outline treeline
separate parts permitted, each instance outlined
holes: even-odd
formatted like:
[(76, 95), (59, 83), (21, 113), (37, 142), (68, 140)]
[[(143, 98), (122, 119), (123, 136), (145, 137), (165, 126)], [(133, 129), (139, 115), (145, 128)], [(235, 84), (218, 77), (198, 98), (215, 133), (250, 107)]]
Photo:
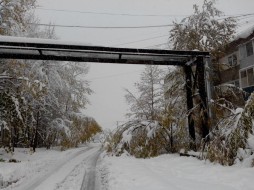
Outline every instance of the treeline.
[[(35, 152), (35, 147), (45, 147), (49, 148), (53, 145), (61, 145), (67, 147), (76, 146), (81, 142), (86, 142), (96, 133), (101, 131), (100, 127), (94, 119), (87, 117), (80, 113), (80, 109), (84, 109), (88, 102), (87, 96), (92, 93), (88, 82), (85, 77), (89, 70), (89, 66), (84, 63), (73, 63), (65, 62), (43, 61), (17, 60), (0, 60), (0, 147), (4, 147), (8, 150), (14, 151), (14, 147), (32, 147)], [(33, 10), (36, 6), (36, 0), (0, 0), (0, 11), (1, 23), (0, 35), (52, 39), (56, 38), (53, 27), (41, 28), (30, 23), (38, 23), (39, 21), (34, 15)]]

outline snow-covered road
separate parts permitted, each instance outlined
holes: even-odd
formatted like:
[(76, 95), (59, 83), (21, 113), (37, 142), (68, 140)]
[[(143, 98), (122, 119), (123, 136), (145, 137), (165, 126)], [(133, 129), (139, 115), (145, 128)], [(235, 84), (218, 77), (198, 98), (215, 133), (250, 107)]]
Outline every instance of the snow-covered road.
[[(60, 153), (58, 153), (58, 157), (49, 156), (43, 159), (43, 157), (41, 162), (37, 162), (37, 160), (31, 161), (27, 164), (31, 163), (32, 170), (27, 169), (26, 174), (23, 175), (17, 182), (12, 184), (4, 189), (23, 190), (65, 190), (69, 189), (72, 190), (95, 189), (95, 169), (96, 163), (100, 153), (100, 145), (90, 145), (70, 150)], [(24, 171), (21, 172), (24, 173)]]

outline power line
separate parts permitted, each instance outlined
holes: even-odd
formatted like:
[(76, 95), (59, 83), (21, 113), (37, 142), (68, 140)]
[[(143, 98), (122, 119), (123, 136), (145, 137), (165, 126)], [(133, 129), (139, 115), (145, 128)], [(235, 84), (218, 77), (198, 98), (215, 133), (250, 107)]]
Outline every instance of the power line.
[(104, 15), (119, 16), (123, 16), (140, 17), (184, 17), (189, 15), (177, 15), (163, 14), (157, 15), (159, 14), (138, 14), (122, 13), (117, 13), (103, 12), (87, 11), (70, 10), (66, 9), (53, 9), (45, 8), (41, 7), (43, 8), (37, 8), (35, 9), (48, 11), (63, 12), (78, 13), (85, 14), (89, 14)]
[[(146, 37), (148, 38), (152, 35), (160, 36), (162, 35), (166, 35), (165, 32), (166, 31), (162, 31), (160, 30), (155, 32), (153, 31), (152, 33), (151, 31), (148, 33), (147, 34), (145, 30), (145, 32), (143, 31), (139, 31), (142, 33), (134, 32), (136, 33), (131, 33), (130, 35), (130, 33), (123, 35), (120, 36), (122, 37), (116, 40), (121, 40), (127, 38), (135, 40), (132, 38), (139, 37)], [(117, 44), (113, 44), (115, 45), (111, 45), (113, 46), (117, 46)], [(126, 43), (128, 43), (127, 41)]]
[(236, 21), (240, 22), (243, 22), (254, 17), (254, 13), (253, 15), (249, 15), (245, 17), (241, 18), (240, 18)]
[[(243, 27), (248, 26), (253, 27), (254, 21), (254, 20), (250, 20), (250, 21), (244, 23), (238, 24), (238, 27), (242, 27), (245, 26)], [(240, 33), (244, 33), (244, 29), (243, 31), (241, 31), (235, 34), (238, 35)]]
[(245, 21), (237, 24), (238, 28), (239, 27), (247, 25), (252, 24), (254, 20), (253, 19), (251, 20)]
[[(170, 36), (168, 35), (160, 35), (162, 36), (158, 36), (150, 38), (143, 39), (135, 41), (125, 43), (113, 45), (114, 46), (118, 46), (130, 44), (138, 42), (146, 41), (148, 40), (160, 38), (167, 36)], [(238, 26), (246, 25), (252, 23), (252, 20), (249, 20), (245, 21), (240, 21), (243, 23), (238, 23)], [(244, 16), (246, 16), (249, 18), (240, 18), (243, 19), (249, 19), (253, 17), (254, 17), (254, 14), (248, 14)], [(150, 47), (157, 47), (155, 46), (147, 46)], [(164, 45), (163, 43), (162, 45)]]
[(244, 14), (232, 17), (234, 18), (238, 18), (245, 19), (240, 17), (242, 17), (253, 16), (254, 14), (254, 13), (247, 13), (249, 14)]
[(158, 47), (164, 45), (168, 45), (168, 43), (162, 43), (160, 44), (153, 45), (151, 46), (147, 46), (143, 48), (149, 48)]
[[(187, 17), (191, 15), (185, 15), (163, 14), (140, 14), (122, 13), (116, 13), (106, 12), (88, 11), (73, 10), (63, 9), (53, 9), (41, 7), (39, 7), (35, 9), (47, 11), (62, 12), (78, 13), (83, 14), (92, 14), (103, 15), (120, 16), (124, 16), (141, 17)], [(236, 18), (251, 15), (253, 15), (254, 13), (243, 13), (245, 14), (225, 15), (226, 18), (230, 18), (231, 17)], [(225, 19), (223, 18), (222, 18), (220, 19)]]
[(154, 39), (156, 39), (168, 36), (170, 35), (162, 35), (160, 36), (159, 36), (148, 38), (135, 41), (125, 43), (119, 44), (114, 45), (114, 46), (118, 46), (130, 44), (140, 42), (146, 41)]
[[(250, 15), (252, 16), (248, 16), (247, 18), (242, 18), (241, 21), (240, 21), (236, 24), (239, 26), (252, 23), (253, 19), (252, 19), (254, 16), (254, 15)], [(240, 20), (240, 19), (239, 18), (239, 20)]]
[(233, 15), (228, 15), (223, 18), (219, 18), (216, 20), (223, 20), (229, 18), (233, 18), (237, 19), (238, 17), (239, 21), (241, 19), (246, 19), (244, 18), (250, 16), (254, 15), (254, 13), (247, 13), (249, 14), (245, 14)]
[[(174, 24), (156, 25), (140, 26), (93, 26), (75, 25), (67, 25), (53, 24), (35, 23), (29, 23), (32, 25), (45, 26), (49, 26), (65, 28), (78, 28), (95, 29), (132, 29), (149, 28), (160, 28), (165, 27), (174, 26)], [(251, 14), (246, 14), (238, 16), (232, 17), (231, 18), (239, 18), (244, 19), (241, 17), (249, 17), (254, 15), (254, 13), (249, 13)], [(216, 20), (220, 20), (222, 19), (218, 19)], [(64, 11), (63, 9), (62, 11)], [(227, 17), (229, 18), (231, 17)]]
[(140, 26), (92, 26), (76, 25), (66, 25), (52, 24), (36, 23), (29, 23), (30, 25), (45, 26), (53, 27), (70, 28), (78, 28), (95, 29), (133, 29), (150, 28), (160, 28), (164, 27), (175, 26), (172, 24), (160, 25), (156, 25)]

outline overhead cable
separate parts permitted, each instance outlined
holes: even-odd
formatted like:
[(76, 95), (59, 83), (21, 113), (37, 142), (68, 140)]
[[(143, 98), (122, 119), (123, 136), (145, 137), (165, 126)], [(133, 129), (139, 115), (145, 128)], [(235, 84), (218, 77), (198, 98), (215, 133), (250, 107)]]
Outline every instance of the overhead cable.
[[(47, 11), (62, 12), (78, 13), (85, 14), (94, 14), (103, 15), (120, 16), (125, 16), (142, 17), (187, 17), (191, 15), (186, 15), (164, 14), (140, 14), (122, 13), (118, 13), (106, 12), (88, 11), (73, 10), (65, 9), (54, 9), (42, 7), (38, 7), (35, 9)], [(239, 14), (225, 15), (225, 17), (231, 17), (236, 18), (250, 15), (254, 15), (254, 13), (245, 13), (243, 14)]]
[(119, 16), (124, 16), (141, 17), (176, 17), (180, 16), (178, 17), (184, 17), (189, 15), (178, 15), (162, 14), (138, 14), (122, 13), (117, 13), (103, 12), (87, 11), (70, 10), (64, 9), (57, 9), (41, 8), (40, 7), (35, 9), (42, 10), (50, 11), (61, 12), (69, 12), (73, 13), (90, 14), (104, 15)]
[(118, 46), (130, 44), (140, 42), (146, 41), (154, 39), (156, 39), (164, 37), (168, 37), (170, 35), (166, 34), (168, 35), (163, 35), (149, 38), (139, 40), (130, 42), (123, 43), (114, 45), (114, 46)]
[(156, 25), (140, 26), (93, 26), (77, 25), (68, 25), (52, 24), (36, 23), (29, 23), (30, 25), (45, 26), (54, 27), (71, 28), (78, 28), (95, 29), (132, 29), (149, 28), (160, 28), (164, 27), (175, 26), (172, 24), (160, 25)]

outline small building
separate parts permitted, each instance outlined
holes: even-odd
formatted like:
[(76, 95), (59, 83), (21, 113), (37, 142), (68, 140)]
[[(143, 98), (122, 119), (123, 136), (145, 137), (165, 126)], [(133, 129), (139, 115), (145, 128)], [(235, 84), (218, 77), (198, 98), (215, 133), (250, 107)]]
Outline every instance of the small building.
[(242, 88), (245, 91), (250, 93), (254, 91), (254, 52), (253, 48), (254, 44), (254, 27), (250, 28), (252, 29), (247, 30), (239, 35), (238, 35), (236, 39), (229, 44), (228, 46), (226, 55), (219, 60), (220, 69), (221, 71), (219, 75), (220, 80), (220, 84), (233, 84), (238, 87)]

